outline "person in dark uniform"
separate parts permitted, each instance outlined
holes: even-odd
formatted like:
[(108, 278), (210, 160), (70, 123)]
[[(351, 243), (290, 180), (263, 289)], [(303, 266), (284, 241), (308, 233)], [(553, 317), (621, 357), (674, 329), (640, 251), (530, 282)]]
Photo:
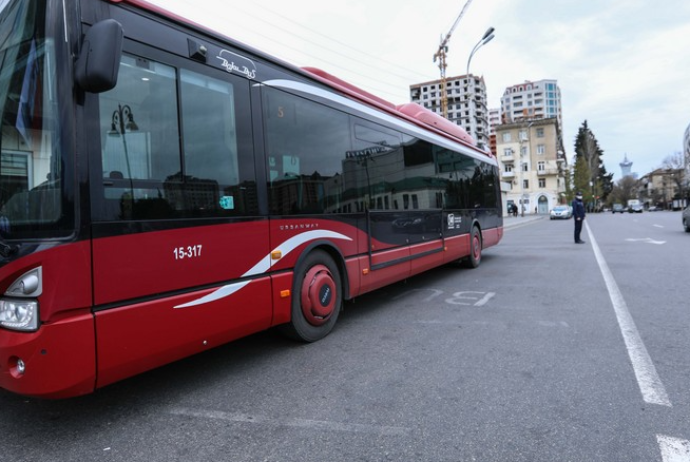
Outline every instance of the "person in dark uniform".
[(585, 219), (585, 210), (584, 205), (582, 199), (582, 193), (578, 191), (576, 194), (575, 198), (572, 202), (573, 214), (575, 227), (574, 232), (574, 237), (575, 243), (584, 245), (585, 241), (581, 240), (580, 236), (584, 219)]

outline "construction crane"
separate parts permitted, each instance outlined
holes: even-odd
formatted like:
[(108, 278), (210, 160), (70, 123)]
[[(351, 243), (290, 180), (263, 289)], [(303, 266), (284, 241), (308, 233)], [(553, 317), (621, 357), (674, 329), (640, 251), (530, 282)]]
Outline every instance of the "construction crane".
[(448, 50), (448, 43), (453, 32), (469, 6), (472, 0), (467, 0), (461, 11), (449, 31), (441, 41), (438, 50), (434, 55), (434, 63), (438, 58), (439, 62), (439, 66), (441, 77), (441, 100), (442, 114), (444, 118), (448, 118), (448, 103), (446, 85), (447, 87), (446, 78), (446, 57)]

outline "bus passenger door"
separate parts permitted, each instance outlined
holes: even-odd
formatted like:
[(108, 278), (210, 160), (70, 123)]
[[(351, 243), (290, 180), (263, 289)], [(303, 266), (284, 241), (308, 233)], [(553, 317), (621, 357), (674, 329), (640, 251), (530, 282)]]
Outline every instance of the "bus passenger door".
[[(94, 304), (96, 311), (99, 387), (120, 379), (269, 327), (272, 314), (269, 279), (262, 266), (269, 253), (268, 220), (259, 216), (250, 109), (250, 85), (246, 79), (208, 68), (200, 63), (182, 61), (179, 67), (125, 52), (122, 58), (116, 89), (97, 95), (99, 132), (91, 144), (101, 147), (91, 166)], [(176, 62), (167, 55), (165, 62)]]

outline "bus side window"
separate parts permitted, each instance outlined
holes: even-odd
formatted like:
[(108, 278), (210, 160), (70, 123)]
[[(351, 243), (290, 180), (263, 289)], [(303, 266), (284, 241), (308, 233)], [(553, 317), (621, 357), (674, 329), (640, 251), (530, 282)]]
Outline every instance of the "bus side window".
[[(179, 69), (143, 58), (123, 55), (117, 88), (99, 95), (101, 128), (103, 205), (95, 208), (94, 215), (103, 220), (157, 219), (249, 215), (259, 214), (251, 139), (249, 108), (249, 88), (246, 80), (229, 76), (223, 80), (185, 69)], [(180, 120), (184, 129), (180, 134)]]
[(167, 192), (170, 183), (179, 183), (178, 179), (181, 169), (179, 150), (179, 140), (176, 72), (173, 67), (138, 57), (123, 55), (120, 67), (117, 86), (112, 90), (99, 94), (103, 200), (102, 207), (95, 207), (94, 216), (102, 220), (124, 220), (158, 218), (169, 218), (179, 206)]
[(100, 94), (100, 110), (103, 171), (104, 178), (121, 176), (125, 179), (150, 180), (164, 180), (181, 170), (179, 156), (177, 112), (176, 81), (174, 68), (150, 61), (125, 55), (121, 63), (117, 87), (109, 92)]
[(249, 216), (258, 214), (258, 206), (250, 125), (251, 121), (249, 105), (249, 86), (246, 80), (238, 77), (221, 74), (222, 79), (184, 69), (180, 73), (184, 160), (184, 188), (187, 199), (187, 213), (192, 216)]
[(344, 208), (344, 197), (347, 192), (343, 170), (348, 151), (351, 150), (349, 122), (348, 116), (338, 111), (302, 98), (290, 95), (268, 87), (264, 93), (264, 112), (267, 159), (269, 176), (269, 208), (271, 213), (279, 215), (333, 213)]

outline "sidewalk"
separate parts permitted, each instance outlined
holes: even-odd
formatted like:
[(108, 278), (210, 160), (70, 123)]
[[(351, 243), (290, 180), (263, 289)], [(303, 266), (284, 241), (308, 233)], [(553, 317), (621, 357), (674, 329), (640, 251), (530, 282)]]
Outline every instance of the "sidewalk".
[(547, 218), (549, 216), (547, 215), (530, 214), (523, 217), (521, 216), (514, 217), (512, 216), (503, 217), (503, 225), (504, 229), (509, 229), (513, 227), (526, 224)]

